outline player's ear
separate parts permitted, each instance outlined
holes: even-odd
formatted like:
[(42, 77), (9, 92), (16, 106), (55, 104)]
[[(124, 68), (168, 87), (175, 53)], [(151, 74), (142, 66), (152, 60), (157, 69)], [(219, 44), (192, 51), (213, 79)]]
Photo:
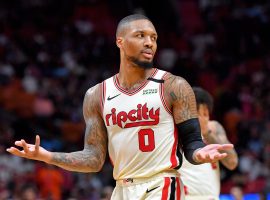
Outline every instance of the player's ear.
[(123, 43), (123, 38), (121, 37), (117, 37), (116, 40), (116, 44), (118, 48), (121, 48)]

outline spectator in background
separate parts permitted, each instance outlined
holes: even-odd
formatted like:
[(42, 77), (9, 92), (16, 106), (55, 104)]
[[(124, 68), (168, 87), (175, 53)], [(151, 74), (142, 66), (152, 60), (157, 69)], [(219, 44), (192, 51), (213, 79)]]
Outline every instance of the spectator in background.
[(21, 189), (20, 196), (19, 196), (16, 198), (14, 199), (23, 200), (37, 200), (39, 199), (37, 189), (34, 185), (28, 184), (24, 185)]
[(36, 172), (36, 181), (38, 184), (40, 189), (41, 197), (46, 199), (61, 200), (62, 198), (62, 193), (64, 186), (64, 177), (59, 168), (54, 167), (56, 166), (50, 165), (41, 165), (39, 166)]
[(113, 193), (113, 188), (110, 186), (106, 186), (102, 189), (101, 194), (101, 200), (110, 200), (111, 199), (112, 191)]
[(232, 194), (233, 200), (244, 200), (244, 194), (242, 188), (239, 186), (235, 186), (231, 188), (230, 192), (231, 196)]

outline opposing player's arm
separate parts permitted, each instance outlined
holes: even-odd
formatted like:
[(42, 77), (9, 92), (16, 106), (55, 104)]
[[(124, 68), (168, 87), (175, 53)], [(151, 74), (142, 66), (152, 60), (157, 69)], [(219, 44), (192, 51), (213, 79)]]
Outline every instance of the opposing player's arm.
[(84, 144), (84, 150), (70, 153), (52, 153), (51, 159), (48, 163), (56, 165), (63, 168), (67, 170), (83, 172), (95, 172), (99, 171), (102, 167), (104, 163), (106, 155), (107, 145), (107, 135), (106, 128), (101, 115), (100, 108), (100, 84), (87, 91), (84, 99), (83, 108), (83, 112), (86, 125)]
[[(208, 134), (204, 134), (204, 138), (207, 142), (209, 144), (230, 144), (230, 142), (227, 137), (226, 132), (222, 125), (218, 122), (216, 121), (213, 121), (209, 122), (209, 131), (206, 133)], [(227, 150), (223, 150), (224, 153), (227, 153), (227, 157), (226, 157), (221, 160), (220, 161), (227, 169), (232, 170), (236, 168), (238, 164), (238, 157), (236, 152), (234, 148), (233, 149)]]

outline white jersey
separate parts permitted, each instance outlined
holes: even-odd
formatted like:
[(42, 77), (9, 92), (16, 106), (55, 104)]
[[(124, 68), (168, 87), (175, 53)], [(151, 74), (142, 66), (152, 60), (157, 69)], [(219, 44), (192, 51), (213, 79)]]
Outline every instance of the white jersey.
[(185, 189), (186, 196), (190, 196), (190, 197), (194, 196), (201, 197), (212, 197), (210, 198), (204, 198), (210, 200), (219, 199), (220, 189), (220, 174), (219, 163), (206, 163), (198, 165), (194, 165), (188, 162), (183, 155), (183, 163), (180, 169), (179, 170), (181, 179), (182, 179)]
[(153, 68), (153, 74), (149, 77), (153, 80), (147, 80), (139, 87), (132, 91), (127, 91), (120, 86), (118, 79), (116, 75), (106, 80), (102, 83), (103, 87), (102, 97), (103, 117), (108, 133), (108, 149), (110, 158), (114, 168), (113, 175), (115, 180), (138, 178), (145, 178), (150, 177), (158, 173), (166, 171), (178, 172), (174, 170), (179, 164), (179, 159), (177, 155), (178, 137), (171, 111), (166, 105), (163, 93), (164, 84), (162, 79), (167, 72)]

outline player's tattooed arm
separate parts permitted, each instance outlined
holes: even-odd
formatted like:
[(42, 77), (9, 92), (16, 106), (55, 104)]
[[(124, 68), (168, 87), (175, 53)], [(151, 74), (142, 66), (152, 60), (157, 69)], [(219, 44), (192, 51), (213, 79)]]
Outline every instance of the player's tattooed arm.
[[(230, 144), (230, 142), (227, 137), (226, 134), (226, 132), (222, 125), (218, 122), (216, 121), (212, 121), (210, 122), (209, 123), (209, 130), (207, 134), (204, 134), (204, 138), (206, 142), (207, 141), (208, 144)], [(232, 170), (236, 168), (238, 164), (238, 157), (236, 152), (235, 149), (234, 149), (222, 151), (228, 154), (228, 156), (221, 160), (220, 160), (221, 162), (227, 169)]]
[(84, 150), (80, 151), (68, 153), (52, 153), (52, 157), (49, 163), (63, 168), (67, 170), (73, 171), (84, 172), (95, 172), (100, 171), (104, 163), (106, 155), (107, 149), (107, 134), (105, 125), (101, 116), (100, 109), (100, 93), (99, 84), (87, 91), (84, 99), (83, 108), (83, 112), (86, 125), (84, 144)]
[(178, 124), (185, 121), (189, 119), (196, 118), (197, 116), (197, 112), (195, 96), (193, 91), (191, 87), (188, 82), (184, 79), (178, 76), (175, 76), (169, 73), (165, 78), (164, 86), (165, 88), (165, 99), (167, 103), (172, 109), (173, 114), (174, 118), (176, 124)]

